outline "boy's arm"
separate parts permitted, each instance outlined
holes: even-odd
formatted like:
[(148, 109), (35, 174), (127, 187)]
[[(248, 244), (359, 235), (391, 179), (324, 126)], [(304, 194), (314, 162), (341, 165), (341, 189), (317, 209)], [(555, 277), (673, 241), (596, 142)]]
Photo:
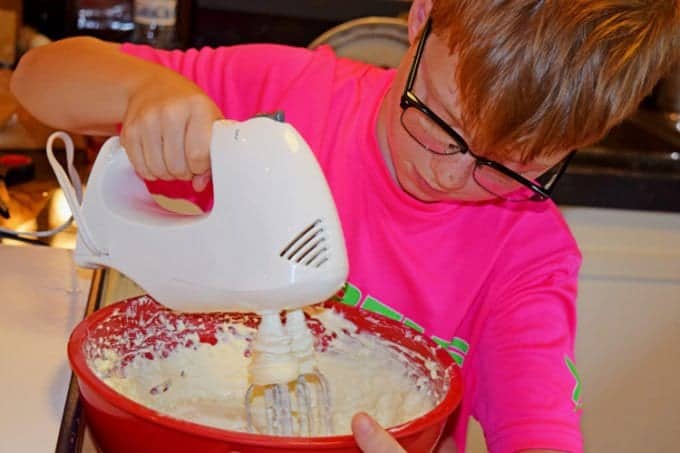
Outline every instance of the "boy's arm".
[(547, 254), (544, 259), (536, 259), (531, 262), (519, 260), (498, 278), (506, 281), (496, 285), (493, 300), (500, 300), (486, 322), (483, 336), (477, 346), (479, 374), (477, 399), (473, 413), (484, 429), (490, 451), (543, 451), (548, 447), (548, 451), (581, 452), (583, 448), (579, 424), (581, 401), (580, 384), (574, 368), (574, 336), (576, 325), (576, 309), (575, 302), (580, 255), (574, 250), (566, 249), (563, 253)]
[(116, 134), (115, 126), (122, 122), (131, 93), (138, 89), (147, 80), (153, 77), (163, 69), (119, 52), (118, 45), (87, 37), (75, 37), (33, 49), (22, 57), (12, 77), (10, 88), (22, 105), (39, 120), (51, 126), (81, 133), (98, 134)]
[[(78, 37), (63, 40), (32, 50), (21, 59), (11, 81), (11, 90), (23, 106), (39, 120), (53, 127), (90, 135), (116, 135), (119, 124), (123, 126), (121, 141), (135, 169), (146, 179), (194, 179), (195, 186), (204, 185), (209, 166), (209, 144), (213, 121), (222, 117), (220, 110), (196, 84), (171, 69), (120, 52), (119, 45), (85, 37)], [(204, 182), (196, 183), (198, 177)]]

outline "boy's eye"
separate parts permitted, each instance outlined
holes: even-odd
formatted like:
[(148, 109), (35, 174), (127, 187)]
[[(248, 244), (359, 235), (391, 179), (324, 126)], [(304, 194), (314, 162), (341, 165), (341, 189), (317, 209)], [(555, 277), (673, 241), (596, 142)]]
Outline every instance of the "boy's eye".
[(415, 109), (408, 109), (414, 111), (409, 113), (413, 115), (414, 119), (415, 132), (419, 135), (419, 141), (422, 137), (423, 140), (436, 143), (440, 145), (448, 146), (451, 141), (451, 139), (445, 131), (425, 114)]

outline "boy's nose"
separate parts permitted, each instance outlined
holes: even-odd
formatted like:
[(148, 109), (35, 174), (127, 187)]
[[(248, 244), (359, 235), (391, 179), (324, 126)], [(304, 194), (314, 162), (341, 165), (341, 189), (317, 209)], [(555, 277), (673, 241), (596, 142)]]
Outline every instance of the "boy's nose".
[(472, 156), (459, 153), (451, 155), (443, 156), (436, 155), (431, 162), (431, 167), (437, 183), (443, 190), (454, 190), (462, 188), (468, 182), (472, 175), (474, 169), (475, 161)]

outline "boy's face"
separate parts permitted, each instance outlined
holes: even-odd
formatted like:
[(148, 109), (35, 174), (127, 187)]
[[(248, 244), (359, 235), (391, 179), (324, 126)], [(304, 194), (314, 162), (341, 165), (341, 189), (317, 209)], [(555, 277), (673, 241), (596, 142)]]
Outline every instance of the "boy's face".
[[(406, 129), (401, 119), (403, 110), (400, 101), (417, 49), (413, 44), (398, 69), (394, 83), (381, 107), (378, 134), (380, 145), (393, 175), (405, 191), (421, 201), (432, 202), (451, 200), (477, 202), (495, 200), (499, 197), (479, 185), (474, 176), (475, 158), (468, 153), (458, 153), (450, 155), (442, 155), (431, 152), (415, 139)], [(468, 143), (472, 143), (465, 126), (460, 120), (461, 114), (457, 89), (453, 75), (456, 62), (455, 55), (450, 55), (446, 43), (432, 32), (426, 41), (413, 85), (413, 92), (429, 109), (450, 126)], [(493, 159), (528, 179), (534, 179), (561, 161), (569, 152), (522, 164), (516, 156), (509, 155), (504, 159)], [(473, 153), (481, 157), (491, 155), (490, 151), (472, 149)]]

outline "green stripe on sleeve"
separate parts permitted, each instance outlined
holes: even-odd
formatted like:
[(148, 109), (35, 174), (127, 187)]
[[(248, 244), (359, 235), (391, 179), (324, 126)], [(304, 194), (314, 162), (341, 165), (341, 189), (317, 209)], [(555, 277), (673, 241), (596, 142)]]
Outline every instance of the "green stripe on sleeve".
[(465, 354), (469, 351), (469, 344), (464, 340), (458, 337), (454, 337), (450, 343), (450, 346), (459, 350)]
[(348, 305), (354, 307), (358, 305), (361, 299), (361, 293), (357, 287), (348, 282), (345, 286), (343, 296), (341, 300), (342, 304)]
[(459, 367), (463, 367), (464, 358), (462, 355), (454, 351), (448, 350), (450, 351), (447, 351), (452, 358)]
[(375, 299), (369, 296), (367, 296), (362, 304), (362, 308), (372, 312), (380, 314), (388, 318), (398, 321), (402, 320), (402, 315), (389, 307), (381, 303)]
[(431, 338), (434, 342), (440, 346), (445, 349), (447, 349), (449, 344), (447, 341), (440, 338), (436, 336), (431, 336)]
[(424, 332), (424, 328), (413, 321), (407, 318), (404, 321), (404, 325), (405, 325), (422, 334)]

